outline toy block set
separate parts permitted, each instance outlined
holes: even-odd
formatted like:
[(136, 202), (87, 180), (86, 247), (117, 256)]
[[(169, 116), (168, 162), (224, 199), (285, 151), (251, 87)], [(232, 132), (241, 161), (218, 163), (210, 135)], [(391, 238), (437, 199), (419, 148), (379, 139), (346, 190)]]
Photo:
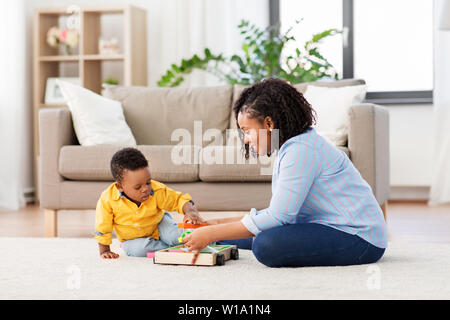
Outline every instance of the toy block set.
[[(226, 260), (232, 259), (235, 260), (239, 259), (239, 251), (235, 245), (210, 245), (201, 250), (194, 264), (195, 265), (211, 266), (216, 265), (224, 265)], [(175, 246), (147, 254), (147, 257), (152, 258), (154, 263), (161, 264), (193, 265), (192, 261), (194, 257), (194, 253), (186, 248), (183, 244)], [(186, 229), (178, 240), (182, 243), (182, 239), (194, 229), (200, 227), (207, 226), (205, 225), (194, 225), (187, 223), (179, 223), (178, 228)]]
[[(232, 259), (236, 261), (239, 257), (238, 250), (235, 245), (212, 245), (201, 250), (194, 265), (212, 266), (215, 265), (224, 265), (226, 260)], [(181, 245), (176, 246), (154, 252), (153, 262), (157, 264), (175, 264), (192, 265), (192, 261), (194, 256), (194, 253)]]

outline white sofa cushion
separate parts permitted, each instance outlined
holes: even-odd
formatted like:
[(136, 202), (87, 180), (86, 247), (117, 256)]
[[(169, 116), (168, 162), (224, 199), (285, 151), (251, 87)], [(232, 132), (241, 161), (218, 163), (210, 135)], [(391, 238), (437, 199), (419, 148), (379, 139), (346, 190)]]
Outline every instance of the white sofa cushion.
[(57, 82), (72, 114), (74, 129), (81, 146), (106, 145), (119, 145), (136, 146), (136, 142), (131, 130), (127, 123), (126, 123), (121, 103), (101, 96), (89, 90), (65, 81), (58, 80)]
[(317, 132), (331, 143), (337, 146), (345, 146), (348, 139), (348, 128), (349, 118), (348, 113), (351, 106), (362, 103), (365, 97), (367, 86), (365, 85), (347, 86), (338, 88), (322, 87), (309, 85), (304, 94), (305, 99), (310, 103), (317, 114), (316, 123), (315, 127)]

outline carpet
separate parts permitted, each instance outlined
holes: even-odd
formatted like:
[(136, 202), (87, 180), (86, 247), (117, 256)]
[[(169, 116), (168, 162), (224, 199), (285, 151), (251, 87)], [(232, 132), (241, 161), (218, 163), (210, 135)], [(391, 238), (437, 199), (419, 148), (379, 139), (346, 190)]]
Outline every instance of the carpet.
[(97, 244), (93, 239), (47, 238), (0, 238), (0, 299), (232, 299), (418, 299), (450, 299), (450, 245), (442, 243), (425, 243), (391, 242), (383, 258), (375, 264), (367, 265), (338, 267), (268, 268), (258, 262), (249, 250), (240, 250), (240, 260), (228, 260), (224, 266), (205, 267), (158, 265), (153, 264), (152, 259), (125, 257), (116, 239), (111, 248), (121, 255), (118, 260), (104, 260), (99, 258)]

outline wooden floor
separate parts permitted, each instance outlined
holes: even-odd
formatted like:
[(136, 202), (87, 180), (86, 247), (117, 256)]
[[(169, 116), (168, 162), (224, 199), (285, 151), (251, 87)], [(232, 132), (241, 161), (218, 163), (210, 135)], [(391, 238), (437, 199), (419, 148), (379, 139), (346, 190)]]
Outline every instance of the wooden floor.
[[(409, 202), (396, 201), (394, 202), (389, 202), (387, 210), (387, 220), (389, 236), (389, 241), (403, 240), (410, 241), (442, 242), (450, 243), (450, 205), (431, 207), (424, 202)], [(0, 209), (0, 237), (44, 237), (44, 211), (34, 204), (26, 207), (18, 211), (9, 211)], [(92, 237), (92, 232), (94, 229), (95, 213), (92, 209), (87, 211), (60, 211), (58, 215), (58, 231), (59, 237)], [(208, 212), (200, 212), (206, 219), (226, 215), (240, 215), (244, 212), (223, 213)]]

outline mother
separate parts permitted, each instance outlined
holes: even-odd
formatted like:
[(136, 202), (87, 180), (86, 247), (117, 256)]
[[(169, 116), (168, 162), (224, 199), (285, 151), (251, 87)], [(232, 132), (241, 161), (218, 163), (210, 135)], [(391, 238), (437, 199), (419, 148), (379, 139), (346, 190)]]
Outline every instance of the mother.
[[(272, 180), (272, 197), (268, 208), (260, 210), (253, 209), (243, 217), (213, 220), (208, 222), (209, 226), (197, 229), (184, 240), (187, 247), (196, 252), (203, 248), (211, 242), (229, 239), (220, 243), (232, 243), (243, 249), (251, 249), (257, 260), (269, 267), (326, 266), (365, 264), (376, 262), (382, 257), (387, 246), (387, 230), (381, 209), (376, 200), (368, 183), (363, 179), (346, 154), (329, 143), (311, 127), (315, 122), (314, 111), (311, 106), (293, 86), (280, 79), (267, 79), (244, 90), (234, 105), (234, 112), (239, 127), (243, 134), (247, 158), (250, 149), (259, 155), (270, 154), (278, 151), (274, 164)], [(273, 145), (274, 132), (279, 134), (279, 149)]]

